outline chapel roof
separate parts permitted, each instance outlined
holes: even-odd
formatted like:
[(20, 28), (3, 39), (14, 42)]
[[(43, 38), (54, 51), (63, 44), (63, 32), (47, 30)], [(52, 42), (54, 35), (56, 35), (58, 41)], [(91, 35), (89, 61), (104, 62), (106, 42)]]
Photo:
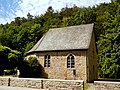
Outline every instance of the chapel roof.
[(50, 51), (65, 50), (73, 50), (88, 49), (89, 47), (92, 35), (93, 29), (94, 24), (85, 24), (83, 25), (71, 26), (60, 28), (54, 28), (49, 30), (36, 44), (29, 52), (28, 50), (28, 53), (32, 52), (43, 51)]

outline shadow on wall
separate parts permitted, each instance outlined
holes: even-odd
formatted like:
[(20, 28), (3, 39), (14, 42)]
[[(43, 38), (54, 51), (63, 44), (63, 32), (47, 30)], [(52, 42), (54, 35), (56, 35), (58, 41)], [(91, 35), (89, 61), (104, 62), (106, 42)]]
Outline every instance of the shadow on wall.
[(40, 78), (48, 78), (48, 74), (45, 72), (44, 67), (40, 64), (39, 64), (41, 69)]
[(26, 60), (24, 60), (21, 62), (20, 63), (19, 67), (20, 73), (19, 77), (26, 78), (48, 78), (48, 74), (45, 72), (44, 67), (40, 64), (39, 63), (36, 57), (30, 57)]

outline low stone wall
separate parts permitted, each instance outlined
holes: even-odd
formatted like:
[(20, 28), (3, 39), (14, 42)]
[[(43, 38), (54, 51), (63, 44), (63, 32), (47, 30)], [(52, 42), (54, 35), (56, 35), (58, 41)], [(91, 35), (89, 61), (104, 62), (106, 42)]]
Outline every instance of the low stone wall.
[(10, 78), (10, 86), (15, 87), (21, 87), (34, 88), (41, 89), (42, 85), (41, 87), (41, 80), (40, 79), (36, 79), (26, 78)]
[(85, 90), (83, 89), (84, 87), (84, 82), (81, 80), (82, 81), (78, 80), (57, 80), (53, 79), (55, 80), (51, 79), (47, 80), (48, 79), (44, 80), (43, 81), (43, 89), (45, 89), (49, 88), (51, 90)]
[(10, 79), (6, 77), (0, 77), (0, 86), (9, 86), (9, 81)]
[(50, 79), (40, 79), (26, 78), (11, 78), (13, 77), (9, 78), (3, 78), (5, 77), (1, 78), (0, 79), (0, 86), (5, 86), (20, 87), (24, 87), (33, 88), (42, 89), (57, 90), (84, 90), (84, 81), (82, 80), (64, 80)]
[(94, 81), (94, 90), (120, 90), (120, 82), (106, 81)]

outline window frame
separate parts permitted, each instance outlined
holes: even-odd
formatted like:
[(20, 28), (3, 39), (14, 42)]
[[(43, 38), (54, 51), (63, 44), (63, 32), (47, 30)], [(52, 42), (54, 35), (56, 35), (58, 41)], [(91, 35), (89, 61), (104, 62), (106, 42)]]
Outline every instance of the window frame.
[(75, 58), (73, 54), (69, 54), (67, 57), (67, 68), (75, 68)]
[(49, 56), (48, 54), (44, 56), (44, 67), (50, 67), (50, 54)]

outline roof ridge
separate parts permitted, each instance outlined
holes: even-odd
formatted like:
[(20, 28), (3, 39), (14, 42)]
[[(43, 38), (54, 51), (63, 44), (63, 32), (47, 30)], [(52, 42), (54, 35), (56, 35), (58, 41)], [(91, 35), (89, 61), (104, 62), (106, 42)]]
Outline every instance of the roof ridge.
[(89, 23), (91, 24), (84, 24), (78, 25), (68, 26), (56, 28), (51, 28), (48, 30), (57, 30), (55, 29), (59, 30), (57, 29), (62, 29), (74, 27), (78, 27), (83, 26), (90, 25), (94, 26), (94, 23)]

